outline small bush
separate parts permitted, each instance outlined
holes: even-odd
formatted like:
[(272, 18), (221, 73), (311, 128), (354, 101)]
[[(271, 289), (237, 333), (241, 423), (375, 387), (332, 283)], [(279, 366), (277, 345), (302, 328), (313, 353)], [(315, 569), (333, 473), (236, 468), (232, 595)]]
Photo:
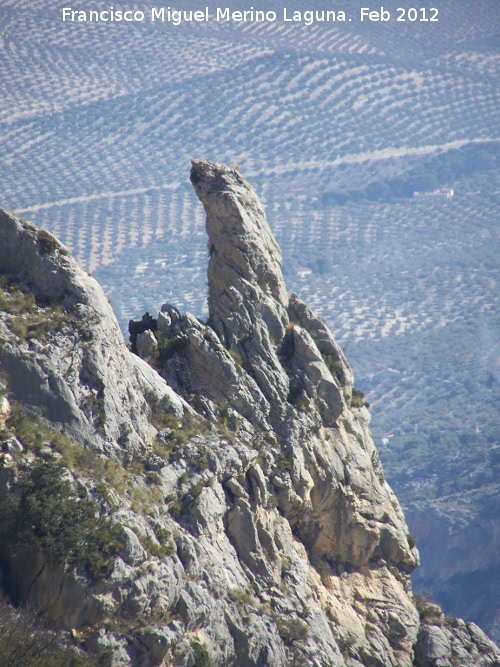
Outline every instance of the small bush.
[(241, 354), (237, 351), (233, 349), (232, 349), (228, 351), (230, 355), (238, 367), (242, 367), (243, 363), (243, 358)]
[(158, 411), (156, 414), (153, 414), (152, 421), (155, 426), (160, 429), (165, 428), (169, 428), (174, 430), (178, 429), (179, 425), (178, 421), (176, 417), (165, 412)]
[(191, 457), (190, 456), (189, 462), (200, 472), (207, 470), (209, 466), (208, 456), (205, 448), (201, 446), (197, 453)]
[(268, 509), (273, 509), (277, 507), (278, 505), (278, 501), (276, 497), (276, 496), (270, 494), (268, 497), (267, 506)]
[(149, 536), (139, 535), (139, 538), (143, 547), (144, 547), (150, 556), (155, 556), (159, 558), (163, 558), (167, 555), (171, 555), (175, 552), (175, 548), (174, 544), (170, 541), (158, 544)]
[(161, 476), (156, 472), (154, 471), (147, 471), (145, 474), (145, 480), (148, 485), (157, 485), (161, 484), (162, 480)]
[(407, 533), (406, 538), (407, 536), (408, 547), (409, 545), (410, 549), (414, 548), (416, 544), (416, 542), (414, 538), (411, 534), (412, 533)]
[(292, 618), (290, 619), (278, 619), (277, 624), (278, 632), (285, 643), (288, 644), (305, 639), (308, 635), (308, 626), (304, 621), (298, 618)]
[(25, 342), (27, 338), (28, 330), (28, 324), (24, 316), (15, 316), (10, 322), (10, 329), (12, 333), (14, 333), (21, 342)]
[(289, 471), (293, 470), (293, 461), (288, 458), (285, 454), (281, 453), (280, 453), (277, 459), (277, 464), (279, 469), (283, 471)]
[(171, 503), (168, 510), (170, 514), (173, 518), (179, 518), (182, 512), (182, 504), (176, 501), (176, 502)]
[(241, 589), (235, 588), (229, 591), (229, 596), (231, 600), (235, 603), (240, 613), (243, 613), (245, 607), (255, 607), (255, 600), (250, 594), (245, 591)]
[(169, 397), (166, 395), (160, 399), (153, 391), (147, 390), (144, 393), (144, 397), (150, 408), (151, 412), (150, 418), (154, 426), (159, 429), (166, 428), (176, 429), (179, 425), (178, 420), (172, 412), (173, 409)]
[(294, 324), (292, 327), (288, 328), (280, 347), (278, 350), (278, 358), (280, 362), (287, 372), (292, 372), (292, 362), (295, 352), (295, 344), (293, 332)]
[(416, 608), (419, 613), (420, 621), (423, 623), (438, 625), (442, 625), (444, 622), (444, 618), (440, 607), (423, 595), (415, 593), (413, 596), (413, 600)]
[(14, 432), (16, 436), (22, 443), (25, 448), (29, 450), (36, 451), (41, 449), (45, 442), (49, 440), (49, 431), (27, 416), (20, 410), (15, 402), (11, 403), (12, 411), (7, 423), (8, 427)]
[(343, 380), (344, 372), (344, 367), (341, 361), (335, 358), (330, 354), (325, 354), (323, 357), (326, 365), (334, 378), (335, 376), (340, 383)]
[(187, 471), (183, 471), (179, 477), (178, 480), (178, 485), (182, 485), (183, 484), (189, 479), (189, 475)]
[(208, 430), (207, 425), (201, 418), (193, 416), (191, 413), (187, 412), (184, 416), (183, 421), (177, 428), (171, 430), (170, 434), (167, 436), (172, 445), (182, 446), (198, 435), (206, 434), (207, 430)]
[(28, 323), (28, 338), (39, 340), (45, 340), (50, 333), (61, 330), (62, 326), (70, 321), (70, 315), (64, 311), (60, 304), (50, 304), (40, 312), (29, 316)]
[(158, 347), (157, 350), (159, 363), (165, 363), (177, 354), (183, 352), (189, 344), (189, 339), (184, 336), (175, 337), (170, 339), (161, 334), (157, 334)]
[(360, 390), (353, 387), (352, 392), (351, 407), (362, 407), (364, 406), (368, 408), (370, 407), (369, 403), (364, 401), (364, 393)]
[(117, 510), (118, 508), (115, 501), (110, 493), (108, 485), (103, 481), (101, 480), (96, 486), (95, 490), (98, 495), (100, 499), (105, 505), (108, 510), (113, 512)]
[(220, 424), (226, 427), (230, 418), (230, 414), (228, 409), (226, 405), (219, 407), (219, 413), (218, 411), (217, 419)]
[(50, 332), (59, 330), (63, 324), (69, 320), (69, 316), (63, 309), (59, 303), (38, 297), (25, 286), (17, 284), (3, 275), (0, 275), (0, 311), (12, 316), (8, 321), (9, 328), (23, 343), (28, 339), (44, 340)]
[(42, 615), (28, 608), (18, 610), (13, 608), (4, 600), (0, 598), (0, 666), (5, 667), (88, 667), (99, 664), (89, 660), (64, 643), (63, 639), (55, 633), (49, 630), (45, 623)]
[(194, 498), (198, 497), (201, 493), (205, 485), (203, 481), (204, 480), (199, 480), (197, 483), (192, 486), (189, 493)]
[(169, 530), (157, 524), (153, 524), (152, 527), (159, 544), (156, 543), (151, 537), (140, 534), (138, 536), (142, 544), (149, 554), (161, 558), (174, 555), (176, 551), (176, 546)]
[(225, 439), (229, 442), (235, 442), (236, 438), (236, 435), (234, 431), (233, 431), (221, 424), (217, 424), (217, 431), (221, 439)]
[(34, 293), (24, 291), (7, 280), (6, 276), (0, 275), (0, 310), (11, 315), (18, 315), (24, 313), (30, 313), (34, 311), (36, 307)]
[(11, 407), (12, 411), (7, 423), (9, 431), (8, 438), (14, 433), (28, 451), (38, 452), (44, 445), (49, 444), (55, 452), (61, 454), (63, 464), (68, 468), (79, 473), (96, 478), (103, 475), (103, 464), (96, 453), (70, 441), (63, 433), (56, 432), (42, 425), (25, 413), (15, 401), (11, 401)]
[(301, 384), (297, 379), (291, 378), (287, 400), (289, 403), (295, 406), (300, 406), (304, 401), (305, 394), (303, 386)]
[(337, 640), (338, 645), (344, 657), (349, 654), (351, 649), (353, 648), (356, 643), (355, 637), (350, 634), (345, 635), (347, 636), (339, 637)]
[(69, 320), (69, 316), (63, 312), (60, 306), (56, 306), (35, 312), (29, 312), (15, 316), (10, 319), (9, 326), (10, 330), (23, 342), (33, 339), (38, 340), (45, 340), (51, 331), (58, 331)]
[(171, 532), (159, 524), (152, 525), (156, 537), (161, 544), (165, 544), (170, 540), (171, 536)]
[(52, 254), (61, 246), (57, 240), (53, 235), (48, 232), (44, 230), (39, 230), (37, 233), (37, 244), (41, 253), (44, 254)]
[(213, 662), (208, 651), (202, 644), (198, 642), (194, 642), (192, 646), (193, 650), (194, 658), (194, 667), (213, 667)]

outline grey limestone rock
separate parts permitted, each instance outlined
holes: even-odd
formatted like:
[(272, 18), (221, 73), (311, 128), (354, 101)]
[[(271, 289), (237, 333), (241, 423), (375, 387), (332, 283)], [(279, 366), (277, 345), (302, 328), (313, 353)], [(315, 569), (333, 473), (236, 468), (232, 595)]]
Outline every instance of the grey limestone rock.
[(318, 348), (306, 330), (296, 326), (291, 333), (294, 351), (290, 362), (300, 378), (302, 385), (307, 396), (312, 399), (322, 418), (323, 422), (326, 426), (333, 426), (346, 407), (343, 393), (338, 381), (334, 378)]
[(498, 667), (500, 663), (500, 649), (474, 624), (455, 619), (445, 619), (442, 615), (439, 624), (423, 623), (420, 629), (415, 647), (415, 666), (420, 667), (454, 667), (458, 665), (462, 667)]
[[(50, 327), (45, 340), (31, 339), (21, 345), (11, 333), (9, 315), (0, 315), (0, 331), (5, 339), (0, 351), (0, 364), (12, 395), (24, 405), (81, 443), (106, 451), (121, 459), (130, 459), (135, 451), (141, 451), (153, 440), (156, 432), (148, 417), (150, 410), (145, 397), (151, 395), (168, 400), (174, 413), (181, 415), (184, 409), (183, 402), (147, 364), (127, 350), (119, 327), (110, 305), (97, 282), (79, 267), (66, 248), (49, 235), (5, 212), (0, 209), (0, 266), (2, 271), (51, 304), (45, 310), (44, 315)], [(65, 314), (62, 325), (54, 314), (56, 306)]]
[(418, 640), (415, 651), (415, 656), (418, 664), (431, 664), (437, 667), (451, 667), (451, 663), (449, 659), (451, 652), (451, 643), (449, 633), (437, 626), (424, 626), (420, 631)]
[(7, 440), (4, 444), (4, 449), (12, 455), (14, 456), (20, 454), (25, 450), (22, 444), (16, 437), (12, 437)]
[[(6, 421), (11, 413), (10, 403), (6, 396), (2, 396), (0, 399), (0, 428), (4, 428)], [(0, 382), (0, 389), (4, 389), (3, 385)]]
[(157, 341), (152, 331), (146, 329), (146, 331), (138, 335), (136, 341), (137, 350), (140, 357), (147, 360), (157, 349), (158, 345)]
[(269, 229), (262, 205), (251, 188), (241, 177), (238, 172), (209, 162), (192, 161), (191, 181), (207, 213), (207, 228), (210, 257), (208, 272), (209, 292), (209, 321), (224, 345), (242, 356), (256, 382), (269, 401), (284, 401), (288, 392), (288, 380), (274, 353), (274, 347), (283, 337), (288, 320), (287, 309), (288, 299), (281, 271), (281, 252)]
[(123, 546), (122, 547), (121, 556), (125, 562), (131, 565), (137, 565), (143, 562), (146, 558), (146, 553), (137, 536), (131, 529), (126, 526), (122, 526), (120, 532), (119, 539)]
[(292, 293), (290, 296), (288, 308), (289, 316), (291, 321), (297, 321), (310, 335), (314, 340), (320, 353), (329, 360), (337, 372), (340, 384), (345, 387), (353, 386), (353, 375), (349, 364), (343, 352), (335, 340), (332, 334), (324, 322), (317, 318), (307, 306), (296, 294)]
[(188, 313), (184, 316), (174, 320), (169, 327), (163, 326), (163, 332), (170, 352), (159, 362), (158, 371), (164, 376), (171, 386), (188, 394), (194, 394), (202, 401), (207, 412), (215, 417), (220, 407), (229, 405), (242, 416), (266, 428), (269, 405), (255, 380), (242, 370), (239, 360), (231, 356), (230, 352), (221, 342), (213, 329), (201, 323)]

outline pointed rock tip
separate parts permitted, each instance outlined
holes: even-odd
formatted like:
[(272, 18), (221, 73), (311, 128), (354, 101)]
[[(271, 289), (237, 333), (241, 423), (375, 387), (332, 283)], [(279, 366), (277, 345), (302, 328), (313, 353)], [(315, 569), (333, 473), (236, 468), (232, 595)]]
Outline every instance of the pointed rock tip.
[[(216, 163), (198, 160), (192, 160), (191, 182), (206, 211), (206, 226), (210, 256), (208, 271), (209, 296), (208, 300), (210, 324), (226, 347), (234, 349), (245, 357), (256, 357), (274, 360), (271, 339), (278, 341), (282, 339), (288, 322), (287, 309), (288, 299), (281, 269), (281, 253), (267, 222), (264, 210), (255, 192), (235, 168), (231, 169)], [(282, 372), (273, 361), (274, 367), (253, 368), (254, 374), (267, 379), (260, 384), (269, 384), (268, 377)], [(280, 377), (274, 383), (286, 385), (286, 380)], [(265, 395), (270, 395), (273, 390), (268, 387), (269, 391), (264, 390)]]
[(235, 180), (241, 185), (243, 181), (237, 168), (230, 168), (218, 163), (204, 160), (191, 160), (191, 166), (190, 179), (197, 193), (200, 194), (200, 190), (204, 189), (207, 193), (226, 190)]

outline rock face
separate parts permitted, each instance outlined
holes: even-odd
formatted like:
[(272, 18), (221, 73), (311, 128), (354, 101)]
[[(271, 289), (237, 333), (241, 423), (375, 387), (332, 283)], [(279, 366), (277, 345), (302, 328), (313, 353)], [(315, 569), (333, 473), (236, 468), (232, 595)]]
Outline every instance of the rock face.
[(0, 364), (13, 397), (67, 433), (78, 442), (117, 457), (131, 459), (136, 451), (142, 450), (154, 440), (156, 431), (147, 418), (148, 407), (144, 395), (151, 391), (167, 397), (182, 415), (182, 402), (148, 365), (128, 352), (113, 312), (99, 285), (76, 264), (69, 251), (50, 235), (0, 210), (0, 271), (14, 277), (19, 286), (30, 291), (38, 301), (13, 314), (25, 321), (23, 328), (12, 331), (12, 324), (19, 321), (5, 312), (0, 319)]
[(496, 642), (500, 637), (500, 616), (497, 593), (500, 583), (500, 535), (495, 528), (500, 512), (500, 502), (497, 483), (483, 486), (480, 490), (475, 489), (439, 499), (411, 503), (406, 512), (408, 521), (412, 526), (413, 533), (426, 557), (423, 567), (414, 572), (413, 582), (416, 589), (425, 591), (432, 590), (434, 598), (445, 607), (449, 613), (460, 616), (467, 621), (476, 620)]
[[(0, 481), (0, 500), (16, 492), (18, 471), (29, 470), (37, 458), (62, 458), (76, 493), (94, 498), (117, 526), (119, 547), (110, 570), (91, 573), (78, 564), (58, 569), (46, 555), (43, 541), (16, 559), (5, 539), (0, 548), (4, 587), (19, 601), (36, 599), (59, 628), (75, 628), (81, 649), (111, 652), (114, 665), (285, 667), (289, 665), (393, 667), (498, 664), (499, 655), (477, 627), (445, 619), (437, 608), (417, 610), (408, 577), (418, 564), (418, 555), (397, 500), (387, 484), (369, 432), (369, 413), (353, 386), (352, 371), (329, 330), (296, 295), (287, 296), (280, 268), (281, 257), (257, 197), (238, 172), (209, 162), (194, 161), (190, 179), (206, 211), (209, 249), (209, 320), (205, 324), (165, 303), (156, 319), (148, 315), (130, 326), (133, 355), (123, 344), (112, 312), (95, 282), (78, 269), (67, 252), (54, 239), (5, 214), (0, 218), (0, 265), (8, 280), (2, 298), (9, 308), (2, 317), (0, 358), (9, 398), (15, 398), (32, 417), (39, 407), (45, 428), (64, 429), (76, 442), (101, 454), (98, 480), (94, 469), (76, 467), (57, 450), (57, 440), (45, 435), (44, 449), (36, 450), (4, 404), (5, 433)], [(60, 319), (41, 342), (35, 335), (39, 316)], [(34, 293), (37, 301), (19, 315), (16, 279), (23, 294)], [(103, 416), (98, 423), (87, 397), (94, 396)], [(18, 449), (5, 445), (14, 438), (20, 443)], [(65, 318), (47, 301), (56, 300)]]
[(190, 179), (207, 213), (206, 225), (210, 258), (208, 272), (209, 294), (209, 326), (217, 333), (220, 340), (227, 349), (241, 356), (249, 374), (253, 377), (271, 405), (279, 405), (285, 400), (289, 389), (288, 379), (273, 350), (276, 343), (283, 340), (288, 320), (287, 311), (288, 299), (281, 271), (281, 252), (269, 229), (262, 206), (253, 191), (237, 172), (208, 162), (193, 161)]

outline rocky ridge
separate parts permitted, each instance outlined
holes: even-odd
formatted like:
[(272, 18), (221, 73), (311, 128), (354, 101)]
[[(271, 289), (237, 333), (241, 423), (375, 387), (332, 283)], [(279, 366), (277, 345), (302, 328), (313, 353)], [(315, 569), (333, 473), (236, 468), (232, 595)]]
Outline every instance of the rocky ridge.
[(62, 428), (77, 441), (123, 460), (142, 450), (154, 437), (154, 429), (147, 418), (147, 407), (144, 394), (152, 390), (162, 397), (166, 394), (182, 415), (181, 401), (143, 360), (129, 354), (110, 305), (96, 281), (78, 266), (67, 249), (48, 233), (0, 212), (0, 267), (3, 274), (14, 277), (17, 282), (35, 295), (40, 303), (29, 303), (18, 312), (25, 327), (14, 336), (10, 330), (15, 318), (4, 319), (1, 357), (2, 371), (9, 377), (9, 388), (29, 409), (43, 413), (49, 422)]
[[(2, 544), (2, 586), (16, 602), (33, 602), (48, 610), (52, 623), (90, 655), (106, 652), (112, 665), (208, 665), (274, 666), (297, 665), (364, 666), (500, 665), (498, 650), (475, 625), (444, 618), (438, 607), (413, 599), (409, 576), (418, 564), (418, 554), (396, 498), (386, 482), (369, 431), (369, 413), (353, 383), (352, 370), (328, 329), (296, 295), (287, 296), (281, 272), (281, 253), (272, 236), (257, 196), (237, 171), (213, 163), (193, 161), (190, 180), (207, 213), (209, 260), (209, 318), (206, 324), (166, 303), (155, 318), (148, 314), (130, 326), (132, 354), (125, 346), (110, 307), (95, 281), (78, 268), (67, 250), (48, 234), (3, 212), (0, 221), (0, 269), (3, 274), (0, 361), (4, 388), (0, 500), (19, 493), (18, 479), (40, 461), (60, 461), (79, 496), (92, 499), (120, 532), (109, 568), (91, 572), (78, 563), (52, 563), (42, 540), (29, 554)], [(26, 419), (36, 434), (27, 436)], [(92, 452), (91, 463), (80, 452)]]

